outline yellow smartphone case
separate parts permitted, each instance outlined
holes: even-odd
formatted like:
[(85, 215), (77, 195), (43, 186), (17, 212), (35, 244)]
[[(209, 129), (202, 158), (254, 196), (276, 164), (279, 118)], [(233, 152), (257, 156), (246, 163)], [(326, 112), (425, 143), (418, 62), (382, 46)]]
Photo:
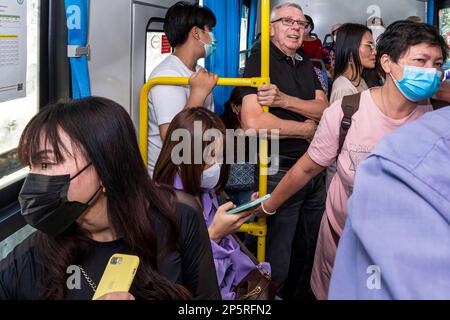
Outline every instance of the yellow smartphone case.
[(109, 260), (98, 286), (93, 297), (93, 301), (106, 294), (114, 292), (128, 292), (130, 288), (139, 265), (139, 257), (133, 255), (119, 254), (114, 254)]

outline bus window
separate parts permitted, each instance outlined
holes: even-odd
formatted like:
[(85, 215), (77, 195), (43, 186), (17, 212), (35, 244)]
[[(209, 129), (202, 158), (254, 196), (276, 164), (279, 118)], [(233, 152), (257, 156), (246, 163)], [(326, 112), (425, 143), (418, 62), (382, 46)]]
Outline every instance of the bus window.
[[(440, 9), (438, 14), (439, 16), (439, 27), (441, 35), (442, 35), (446, 42), (449, 48), (450, 48), (450, 7), (446, 7), (448, 8), (444, 8)], [(444, 70), (449, 70), (450, 68), (450, 59), (448, 59), (445, 64), (444, 66)]]
[(1, 260), (7, 256), (13, 249), (35, 231), (37, 231), (35, 229), (28, 225), (26, 225), (26, 226), (11, 235), (7, 238), (0, 242), (0, 260)]
[[(39, 47), (38, 43), (39, 39), (39, 0), (27, 0), (27, 7), (27, 25), (27, 44), (26, 89), (26, 97), (0, 102), (0, 190), (25, 176), (27, 172), (19, 163), (16, 149), (22, 132), (27, 123), (38, 112), (39, 94), (39, 75), (38, 71), (39, 57)], [(18, 17), (16, 23), (22, 23)], [(14, 33), (13, 28), (11, 32)]]
[(248, 40), (249, 18), (249, 7), (244, 3), (243, 7), (242, 8), (241, 17), (240, 42), (240, 46), (239, 69), (243, 71), (247, 57)]

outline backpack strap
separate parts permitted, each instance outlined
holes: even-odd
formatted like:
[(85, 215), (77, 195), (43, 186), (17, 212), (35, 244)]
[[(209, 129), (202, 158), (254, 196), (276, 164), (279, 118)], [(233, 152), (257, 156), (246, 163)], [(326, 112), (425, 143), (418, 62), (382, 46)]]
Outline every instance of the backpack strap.
[(345, 140), (350, 127), (352, 122), (352, 116), (358, 111), (360, 103), (361, 93), (357, 93), (357, 94), (346, 96), (343, 98), (341, 106), (344, 115), (341, 121), (340, 127), (339, 138), (339, 146), (337, 154), (338, 155), (340, 154)]

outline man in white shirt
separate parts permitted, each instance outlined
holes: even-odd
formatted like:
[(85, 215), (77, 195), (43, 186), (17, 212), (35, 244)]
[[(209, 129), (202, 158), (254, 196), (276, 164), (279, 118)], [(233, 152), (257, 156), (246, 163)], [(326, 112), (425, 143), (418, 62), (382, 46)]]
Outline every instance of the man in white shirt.
[(215, 50), (215, 38), (211, 31), (216, 23), (216, 18), (210, 9), (186, 2), (180, 1), (168, 9), (165, 19), (164, 30), (170, 44), (174, 48), (174, 52), (159, 64), (150, 74), (150, 78), (161, 77), (190, 77), (190, 86), (170, 86), (164, 85), (152, 87), (148, 97), (149, 102), (148, 137), (148, 169), (151, 177), (170, 123), (177, 114), (186, 108), (203, 106), (213, 111), (214, 107), (213, 97), (211, 92), (217, 82), (218, 76), (212, 73), (207, 72), (198, 65), (198, 60), (212, 54)]

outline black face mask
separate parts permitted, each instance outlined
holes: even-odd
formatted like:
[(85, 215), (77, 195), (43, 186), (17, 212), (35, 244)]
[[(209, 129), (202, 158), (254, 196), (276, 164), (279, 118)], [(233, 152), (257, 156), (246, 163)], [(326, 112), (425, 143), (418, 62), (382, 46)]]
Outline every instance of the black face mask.
[(97, 190), (87, 203), (87, 204), (75, 201), (68, 201), (67, 197), (70, 181), (74, 179), (78, 176), (91, 165), (91, 162), (72, 178), (68, 175), (51, 176), (31, 173), (26, 178), (19, 195), (19, 201), (21, 208), (21, 213), (28, 224), (37, 229), (47, 234), (54, 236), (58, 235), (70, 227), (90, 205), (90, 203), (101, 189), (101, 185)]

